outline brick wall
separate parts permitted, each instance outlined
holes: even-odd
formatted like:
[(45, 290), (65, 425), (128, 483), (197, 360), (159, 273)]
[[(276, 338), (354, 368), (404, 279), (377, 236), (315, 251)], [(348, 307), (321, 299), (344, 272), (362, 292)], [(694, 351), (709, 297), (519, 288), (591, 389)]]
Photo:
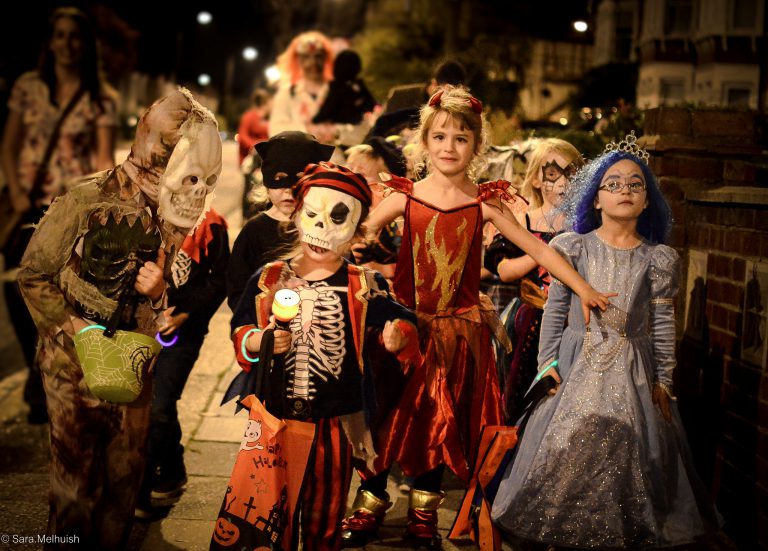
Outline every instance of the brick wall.
[[(768, 262), (768, 179), (765, 172), (766, 159), (761, 154), (762, 117), (754, 112), (660, 107), (647, 111), (644, 141), (652, 156), (651, 164), (672, 207), (675, 221), (671, 244), (681, 253), (683, 264), (681, 293), (678, 299), (679, 335), (678, 366), (675, 383), (680, 408), (700, 475), (715, 495), (719, 509), (726, 519), (726, 531), (742, 549), (768, 548), (768, 380), (762, 360), (742, 357), (742, 334), (744, 323), (745, 278), (751, 262)], [(703, 330), (683, 332), (686, 302), (696, 300), (685, 291), (689, 261), (693, 255), (706, 256), (706, 287), (702, 294)], [(768, 309), (767, 292), (762, 301)]]

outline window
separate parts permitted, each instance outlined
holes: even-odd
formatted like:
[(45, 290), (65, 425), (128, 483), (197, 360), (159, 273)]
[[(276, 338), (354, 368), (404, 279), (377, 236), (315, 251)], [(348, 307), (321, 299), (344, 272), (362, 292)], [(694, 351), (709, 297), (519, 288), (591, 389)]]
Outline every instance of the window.
[(692, 21), (693, 11), (692, 0), (667, 0), (665, 10), (664, 30), (666, 34), (681, 34), (688, 33), (692, 26)]
[(754, 29), (757, 16), (757, 0), (732, 0), (731, 9), (732, 29)]
[(632, 55), (634, 28), (634, 13), (633, 8), (625, 5), (617, 6), (616, 13), (616, 33), (615, 37), (617, 60), (624, 61), (632, 59)]
[(685, 83), (683, 79), (661, 79), (660, 96), (660, 103), (667, 103), (671, 104), (683, 102), (685, 98)]
[(750, 88), (733, 86), (726, 89), (726, 103), (728, 107), (743, 108), (749, 108), (749, 103), (751, 92)]

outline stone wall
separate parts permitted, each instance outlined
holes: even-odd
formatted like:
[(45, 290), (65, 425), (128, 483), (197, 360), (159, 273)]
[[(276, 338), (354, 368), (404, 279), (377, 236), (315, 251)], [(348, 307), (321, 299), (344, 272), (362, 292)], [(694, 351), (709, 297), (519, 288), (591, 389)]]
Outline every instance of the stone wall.
[(725, 530), (742, 549), (768, 548), (768, 379), (765, 372), (768, 319), (768, 164), (761, 152), (763, 117), (754, 112), (661, 107), (647, 111), (644, 142), (651, 155), (651, 166), (672, 206), (675, 222), (671, 243), (682, 255), (681, 291), (677, 301), (679, 344), (675, 389), (699, 473), (716, 497), (718, 506), (726, 521)]

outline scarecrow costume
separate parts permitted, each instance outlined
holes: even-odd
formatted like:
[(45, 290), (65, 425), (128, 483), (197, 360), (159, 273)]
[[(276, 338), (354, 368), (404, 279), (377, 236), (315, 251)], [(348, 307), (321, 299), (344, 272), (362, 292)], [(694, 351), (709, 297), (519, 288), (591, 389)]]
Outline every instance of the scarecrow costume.
[[(165, 306), (165, 294), (155, 302), (134, 292), (134, 279), (143, 263), (157, 260), (159, 247), (164, 249), (168, 267), (184, 238), (202, 212), (207, 194), (212, 190), (221, 167), (221, 145), (214, 116), (194, 100), (188, 91), (180, 89), (157, 101), (140, 119), (129, 159), (112, 170), (97, 173), (74, 183), (66, 194), (56, 199), (39, 225), (22, 260), (18, 279), (21, 291), (40, 334), (39, 358), (51, 427), (51, 469), (50, 512), (47, 533), (53, 535), (77, 535), (83, 548), (119, 549), (125, 545), (133, 516), (134, 502), (142, 474), (152, 391), (149, 373), (155, 358), (149, 346), (132, 349), (129, 358), (119, 352), (119, 344), (110, 343), (117, 351), (112, 361), (135, 372), (137, 398), (129, 403), (112, 403), (96, 397), (86, 383), (82, 363), (75, 349), (75, 320), (102, 326), (112, 323), (118, 329), (154, 337), (157, 330), (156, 316)], [(189, 166), (202, 159), (209, 170), (189, 176)]]

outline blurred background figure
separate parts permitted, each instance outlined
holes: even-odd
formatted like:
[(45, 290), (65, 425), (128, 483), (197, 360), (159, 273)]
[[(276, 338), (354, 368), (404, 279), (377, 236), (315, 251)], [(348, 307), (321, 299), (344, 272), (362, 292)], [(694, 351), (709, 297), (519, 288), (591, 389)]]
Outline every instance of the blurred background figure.
[[(22, 222), (36, 222), (58, 194), (62, 192), (66, 181), (97, 171), (112, 168), (114, 164), (117, 95), (102, 78), (97, 43), (91, 22), (84, 13), (74, 7), (62, 7), (54, 11), (49, 21), (46, 39), (42, 48), (37, 70), (23, 74), (14, 84), (8, 104), (8, 113), (0, 156), (14, 211), (23, 213)], [(25, 390), (25, 399), (30, 407), (29, 422), (40, 423), (47, 421), (44, 396), (39, 372), (35, 364), (36, 328), (21, 298), (13, 273), (6, 275), (5, 294), (10, 317), (23, 351), (26, 362), (31, 371)], [(34, 228), (28, 228), (15, 233), (3, 250), (6, 270), (17, 267)]]
[(274, 98), (269, 128), (269, 135), (274, 136), (285, 131), (299, 131), (311, 133), (322, 143), (333, 143), (335, 139), (335, 128), (330, 124), (313, 124), (312, 119), (317, 113), (328, 93), (329, 83), (332, 79), (333, 55), (330, 42), (326, 36), (316, 31), (309, 31), (294, 37), (287, 49), (278, 57), (278, 65), (281, 71), (282, 79), (280, 86)]
[[(334, 61), (334, 77), (329, 86), (328, 94), (318, 112), (312, 119), (313, 124), (327, 123), (357, 125), (362, 122), (365, 114), (373, 111), (376, 106), (376, 102), (364, 82), (359, 76), (362, 66), (361, 59), (357, 53), (350, 49), (339, 52)], [(342, 143), (342, 145), (354, 145), (361, 140), (357, 139), (352, 143)], [(346, 141), (351, 140), (352, 136), (345, 136)], [(363, 134), (370, 128), (365, 127)]]
[(255, 190), (261, 185), (260, 162), (258, 156), (253, 148), (255, 144), (268, 140), (269, 118), (272, 99), (268, 91), (262, 88), (255, 90), (252, 96), (252, 107), (243, 113), (240, 119), (238, 131), (236, 138), (238, 143), (241, 172), (244, 178), (244, 187), (242, 204), (244, 221), (258, 213), (261, 201)]
[(269, 92), (262, 88), (255, 90), (252, 96), (252, 107), (244, 112), (240, 120), (237, 136), (239, 148), (239, 160), (241, 164), (247, 156), (253, 152), (253, 146), (258, 143), (269, 139), (269, 117), (271, 106), (271, 98)]
[(445, 60), (436, 66), (430, 78), (426, 84), (420, 83), (393, 87), (388, 93), (388, 97), (381, 114), (376, 121), (370, 135), (379, 136), (388, 136), (392, 134), (399, 134), (403, 128), (417, 126), (419, 110), (440, 87), (447, 85), (457, 86), (466, 84), (466, 70), (462, 64), (454, 60)]
[(389, 93), (384, 112), (389, 113), (408, 108), (419, 107), (427, 102), (431, 95), (446, 84), (457, 86), (466, 84), (466, 70), (460, 62), (448, 59), (442, 62), (436, 66), (426, 85), (422, 84), (415, 84), (399, 86), (392, 88)]

